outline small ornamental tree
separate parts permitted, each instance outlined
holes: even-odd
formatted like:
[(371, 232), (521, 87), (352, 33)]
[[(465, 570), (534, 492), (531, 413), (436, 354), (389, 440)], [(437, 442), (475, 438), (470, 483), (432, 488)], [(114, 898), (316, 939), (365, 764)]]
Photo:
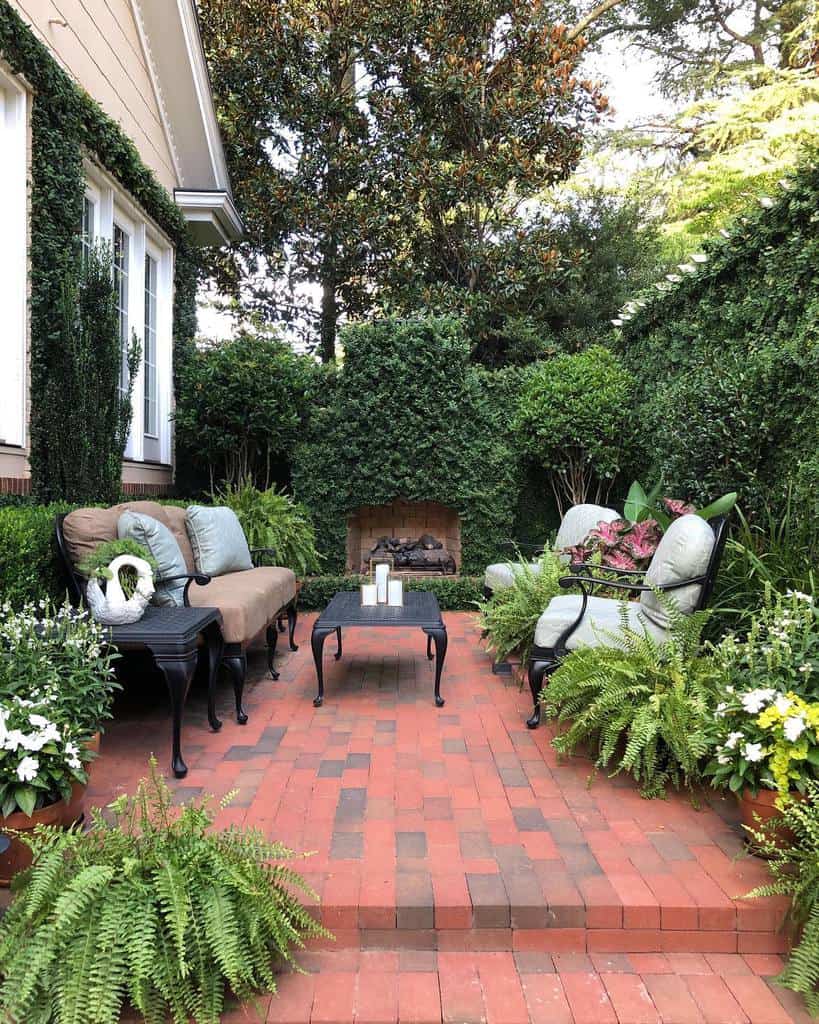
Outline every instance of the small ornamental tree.
[(267, 488), (281, 469), (300, 433), (302, 397), (316, 368), (312, 361), (294, 354), (291, 348), (272, 334), (242, 332), (235, 340), (198, 350), (182, 369), (175, 417), (179, 462), (206, 475), (210, 490), (220, 483), (236, 484), (248, 479), (261, 488)]
[(634, 378), (608, 349), (596, 346), (576, 354), (566, 355), (538, 364), (527, 378), (520, 396), (516, 420), (524, 451), (550, 474), (550, 481), (560, 514), (570, 505), (606, 499), (614, 479), (620, 472), (631, 446), (632, 432), (632, 406), (635, 387)]

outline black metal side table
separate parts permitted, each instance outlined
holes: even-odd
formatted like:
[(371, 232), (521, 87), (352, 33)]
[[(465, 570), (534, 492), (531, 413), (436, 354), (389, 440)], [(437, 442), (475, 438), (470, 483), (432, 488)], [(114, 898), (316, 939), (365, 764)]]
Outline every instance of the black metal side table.
[(148, 650), (153, 657), (167, 684), (171, 700), (173, 721), (172, 732), (172, 771), (177, 778), (185, 777), (188, 770), (181, 753), (181, 724), (183, 707), (199, 658), (198, 637), (203, 636), (208, 673), (208, 720), (212, 729), (218, 730), (222, 724), (215, 714), (215, 681), (222, 654), (222, 616), (217, 608), (192, 607), (170, 608), (149, 606), (140, 620), (131, 624), (108, 627), (109, 642), (120, 651)]
[(337, 633), (336, 661), (342, 657), (342, 628), (418, 627), (427, 635), (427, 657), (432, 660), (432, 645), (435, 645), (435, 674), (434, 693), (436, 707), (443, 707), (445, 702), (440, 695), (440, 681), (448, 644), (447, 634), (437, 599), (433, 594), (425, 592), (404, 592), (404, 606), (396, 607), (385, 605), (361, 606), (359, 591), (336, 593), (314, 624), (311, 637), (311, 645), (317, 674), (318, 692), (313, 702), (317, 708), (323, 704), (324, 686), (322, 659), (324, 643), (330, 634)]

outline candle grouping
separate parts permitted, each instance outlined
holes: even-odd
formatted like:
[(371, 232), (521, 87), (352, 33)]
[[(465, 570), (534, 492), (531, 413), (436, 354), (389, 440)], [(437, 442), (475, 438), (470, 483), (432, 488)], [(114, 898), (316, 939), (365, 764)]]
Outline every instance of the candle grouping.
[(403, 582), (400, 578), (391, 576), (390, 567), (387, 563), (379, 563), (374, 566), (373, 581), (361, 584), (361, 606), (374, 606), (380, 604), (396, 607), (403, 606)]

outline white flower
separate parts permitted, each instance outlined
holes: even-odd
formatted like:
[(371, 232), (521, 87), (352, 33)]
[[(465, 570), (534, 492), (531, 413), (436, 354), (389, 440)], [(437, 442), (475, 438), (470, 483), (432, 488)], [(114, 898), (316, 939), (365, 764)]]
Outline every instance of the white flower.
[(724, 745), (726, 749), (734, 749), (738, 741), (743, 738), (743, 733), (738, 731), (730, 733)]
[(812, 666), (807, 663), (799, 667), (799, 672), (805, 674), (809, 674), (812, 670)]
[(67, 741), (65, 745), (65, 752), (68, 756), (75, 757), (79, 752), (79, 748), (76, 744), (71, 741)]
[(734, 694), (734, 687), (731, 685), (729, 685), (725, 687), (726, 692), (730, 694)]
[(722, 753), (717, 755), (717, 762), (721, 765), (726, 765), (731, 763), (731, 757), (726, 754)]
[(725, 711), (727, 707), (727, 703), (721, 701), (717, 706), (715, 710), (715, 717), (724, 717)]
[(762, 710), (763, 707), (773, 699), (775, 692), (774, 690), (767, 688), (765, 689), (757, 689), (744, 694), (741, 698), (741, 702), (745, 711), (750, 714), (755, 714)]
[(755, 763), (761, 761), (764, 755), (762, 745), (761, 743), (746, 743), (742, 751), (742, 755), (748, 762)]
[(784, 720), (783, 729), (786, 738), (793, 744), (806, 729), (805, 719), (801, 716), (792, 716)]
[(30, 724), (38, 728), (43, 728), (51, 724), (45, 716), (37, 714), (32, 714), (28, 716)]
[(786, 590), (786, 597), (791, 597), (807, 603), (812, 604), (813, 600), (812, 596), (800, 591), (794, 590)]
[(26, 756), (18, 763), (17, 772), (18, 777), (21, 782), (29, 782), (34, 780), (37, 776), (39, 768), (39, 759)]
[(17, 750), (23, 744), (27, 737), (18, 729), (14, 729), (7, 732), (4, 745), (5, 749), (13, 751)]
[(20, 743), (26, 750), (34, 752), (41, 750), (47, 741), (43, 733), (24, 734)]
[(779, 714), (784, 716), (788, 712), (792, 705), (792, 701), (788, 698), (784, 696), (779, 696), (774, 703), (776, 709)]

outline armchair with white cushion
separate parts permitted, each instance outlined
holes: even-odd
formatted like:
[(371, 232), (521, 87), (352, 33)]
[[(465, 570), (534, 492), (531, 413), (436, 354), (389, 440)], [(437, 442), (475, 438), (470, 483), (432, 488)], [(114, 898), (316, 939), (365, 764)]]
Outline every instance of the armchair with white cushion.
[(721, 517), (708, 521), (689, 513), (672, 522), (660, 542), (646, 571), (605, 568), (605, 574), (615, 574), (616, 580), (594, 576), (601, 567), (585, 563), (569, 565), (570, 574), (559, 581), (562, 589), (580, 589), (580, 593), (554, 597), (537, 622), (533, 648), (528, 668), (528, 676), (534, 704), (533, 715), (526, 721), (530, 729), (540, 724), (540, 697), (545, 678), (556, 670), (563, 658), (579, 647), (616, 645), (621, 623), (621, 600), (594, 596), (592, 592), (597, 586), (622, 591), (624, 598), (630, 593), (640, 592), (639, 601), (625, 604), (628, 628), (646, 632), (660, 642), (666, 638), (670, 624), (667, 611), (657, 596), (657, 592), (670, 594), (682, 614), (690, 614), (705, 607), (711, 595), (727, 537), (727, 518)]
[[(612, 509), (597, 504), (585, 503), (570, 507), (562, 519), (554, 544), (554, 550), (560, 551), (579, 544), (584, 541), (590, 531), (601, 522), (609, 523), (623, 517), (619, 513)], [(512, 562), (490, 564), (485, 571), (484, 586), (484, 594), (488, 598), (499, 591), (507, 589), (513, 585), (517, 574), (522, 570), (520, 564)], [(533, 551), (534, 560), (529, 564), (532, 572), (537, 574), (541, 567), (537, 558), (545, 549), (541, 545)]]

